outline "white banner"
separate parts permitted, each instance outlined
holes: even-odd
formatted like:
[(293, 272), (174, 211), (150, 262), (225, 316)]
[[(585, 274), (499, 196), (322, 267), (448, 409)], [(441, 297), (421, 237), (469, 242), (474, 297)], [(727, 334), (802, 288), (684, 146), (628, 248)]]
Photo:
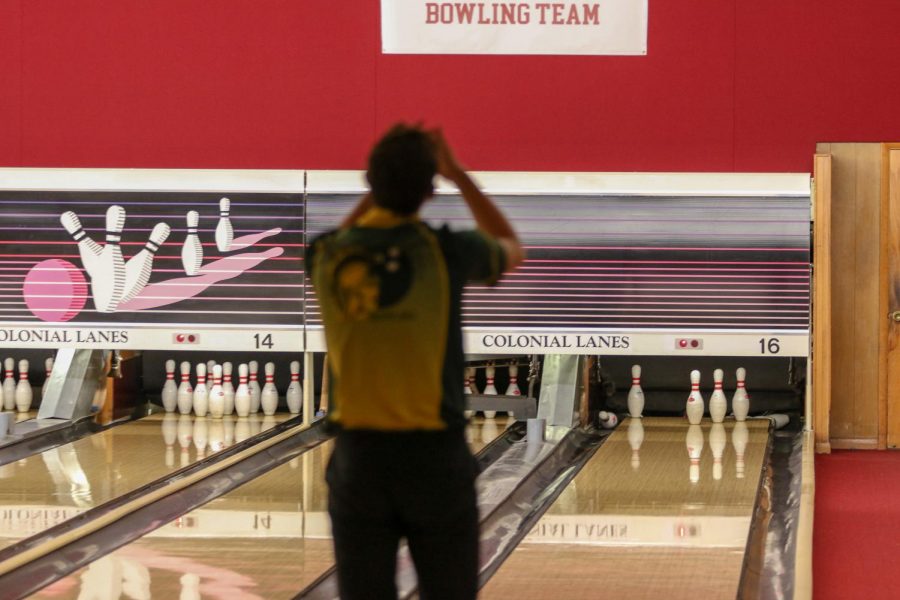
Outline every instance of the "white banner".
[(533, 54), (556, 55), (641, 55), (647, 52), (648, 0), (604, 0), (540, 2), (531, 0), (507, 2), (467, 1), (382, 0), (382, 47), (384, 53), (407, 54)]

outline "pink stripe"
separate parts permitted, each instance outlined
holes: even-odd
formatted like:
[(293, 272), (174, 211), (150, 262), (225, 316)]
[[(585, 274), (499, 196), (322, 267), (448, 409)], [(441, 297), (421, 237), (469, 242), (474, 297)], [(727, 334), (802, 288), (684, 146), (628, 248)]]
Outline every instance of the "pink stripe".
[[(707, 302), (640, 302), (630, 301), (626, 304), (633, 305), (656, 305), (663, 306), (674, 305), (697, 306), (763, 306), (775, 304), (779, 306), (808, 306), (808, 303), (788, 303), (770, 302), (748, 303), (743, 302), (737, 303)], [(477, 300), (469, 301), (469, 304), (475, 305), (488, 304), (501, 304), (505, 305), (521, 303), (526, 303), (530, 305), (557, 304), (571, 305), (575, 304), (598, 305), (613, 305), (622, 304), (622, 302), (590, 301), (536, 301), (529, 299), (519, 301), (497, 300)], [(719, 299), (717, 298), (703, 297), (707, 299)]]
[[(790, 286), (801, 287), (805, 285), (801, 283), (785, 282), (709, 282), (708, 285), (742, 285), (755, 286)], [(677, 284), (694, 286), (693, 290), (702, 289), (695, 286), (704, 285), (704, 282), (674, 281), (662, 282), (656, 282), (648, 281), (647, 284)], [(547, 290), (543, 287), (518, 287), (507, 285), (504, 280), (499, 289), (504, 290)], [(575, 282), (544, 280), (531, 280), (526, 283), (573, 283)], [(598, 290), (607, 292), (609, 288), (564, 288), (568, 290), (578, 290), (591, 291)], [(634, 282), (630, 280), (626, 280), (616, 281), (614, 280), (602, 282), (606, 284), (633, 284)], [(486, 286), (478, 286), (472, 285), (468, 289), (489, 290), (494, 288)], [(592, 283), (590, 282), (578, 282), (581, 283)]]
[(661, 247), (621, 246), (529, 246), (523, 246), (527, 249), (568, 250), (641, 250), (664, 251), (714, 251), (769, 252), (800, 252), (809, 253), (809, 248), (781, 248), (759, 247), (754, 248), (746, 247)]
[[(635, 274), (630, 276), (634, 278), (663, 278), (686, 277), (708, 279), (761, 279), (765, 280), (774, 279), (785, 279), (808, 280), (810, 279), (809, 275), (723, 275), (698, 274), (696, 275), (687, 274), (667, 275), (669, 274)], [(513, 282), (516, 277), (542, 277), (555, 275), (561, 277), (573, 277), (578, 278), (597, 277), (596, 282), (604, 282), (604, 274), (589, 273), (581, 274), (574, 274), (555, 272), (525, 273), (519, 273), (518, 271), (503, 279), (504, 281)], [(623, 274), (617, 271), (613, 276), (620, 276)]]
[(588, 259), (525, 259), (524, 264), (535, 263), (572, 263), (595, 264), (692, 264), (705, 265), (710, 264), (733, 265), (802, 265), (809, 266), (809, 262), (776, 262), (754, 261), (690, 261), (672, 260), (668, 261), (662, 260), (610, 260)]
[[(576, 267), (564, 267), (565, 270), (602, 271), (624, 272), (643, 271), (702, 271), (706, 272), (717, 271), (727, 271), (732, 272), (736, 269), (722, 268), (703, 268), (699, 267), (689, 268), (649, 267)], [(758, 272), (764, 273), (779, 272), (795, 272), (808, 273), (808, 269), (738, 269), (741, 273)], [(538, 267), (520, 266), (515, 271), (530, 270), (539, 271), (544, 269), (544, 267)]]

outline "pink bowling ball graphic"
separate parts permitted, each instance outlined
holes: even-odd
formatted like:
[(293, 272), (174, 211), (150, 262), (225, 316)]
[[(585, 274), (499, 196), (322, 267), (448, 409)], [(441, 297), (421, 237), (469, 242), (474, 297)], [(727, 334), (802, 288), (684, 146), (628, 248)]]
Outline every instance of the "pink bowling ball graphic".
[(65, 322), (75, 317), (84, 307), (87, 299), (88, 285), (83, 273), (79, 268), (70, 262), (60, 259), (48, 259), (37, 264), (29, 271), (24, 280), (23, 291), (24, 300), (32, 314), (44, 321)]

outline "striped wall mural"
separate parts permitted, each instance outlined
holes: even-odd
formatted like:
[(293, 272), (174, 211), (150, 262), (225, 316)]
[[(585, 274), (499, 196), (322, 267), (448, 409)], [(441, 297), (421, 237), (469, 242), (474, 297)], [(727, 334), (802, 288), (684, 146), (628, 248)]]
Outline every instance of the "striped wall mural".
[[(337, 224), (365, 191), (359, 172), (277, 171), (54, 170), (0, 169), (0, 347), (79, 347), (198, 350), (324, 351), (318, 302), (304, 274), (303, 251), (313, 237)], [(463, 318), (467, 347), (486, 352), (514, 347), (529, 351), (605, 347), (626, 353), (658, 353), (672, 348), (671, 333), (709, 332), (698, 348), (715, 353), (742, 334), (745, 354), (781, 347), (796, 356), (808, 352), (810, 269), (808, 177), (803, 175), (653, 174), (553, 174), (503, 173), (488, 190), (516, 227), (529, 256), (523, 265), (492, 288), (472, 284), (464, 290)], [(126, 282), (134, 294), (110, 303), (108, 288), (122, 285), (123, 270), (114, 277), (94, 264), (113, 249), (120, 251), (122, 264), (134, 266), (142, 254), (153, 254), (144, 285), (134, 286), (134, 268)], [(475, 226), (455, 190), (441, 189), (422, 213), (426, 221), (456, 229)], [(197, 239), (203, 254), (197, 274), (189, 274), (184, 261), (185, 243), (192, 233), (185, 220), (189, 210), (198, 212)], [(223, 251), (216, 238), (221, 199), (228, 197), (234, 242)], [(124, 209), (122, 232), (107, 231), (107, 215)], [(152, 243), (151, 232), (161, 222), (171, 230), (162, 243)], [(77, 227), (62, 217), (67, 211), (77, 216)]]

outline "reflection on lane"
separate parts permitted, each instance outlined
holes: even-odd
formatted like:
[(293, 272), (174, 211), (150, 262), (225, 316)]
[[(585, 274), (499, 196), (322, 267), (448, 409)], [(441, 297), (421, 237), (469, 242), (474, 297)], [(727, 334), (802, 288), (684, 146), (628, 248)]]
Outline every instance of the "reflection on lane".
[[(287, 413), (270, 417), (252, 416), (241, 419), (234, 417), (220, 419), (202, 418), (168, 413), (164, 415), (151, 415), (140, 420), (115, 427), (0, 467), (0, 549), (73, 517), (85, 510), (134, 490), (193, 462), (269, 428), (291, 417)], [(180, 454), (180, 461), (175, 460), (176, 447)]]
[[(709, 423), (689, 427), (683, 419), (644, 418), (626, 420), (604, 443), (485, 586), (480, 598), (635, 598), (735, 598), (759, 483), (758, 476), (747, 478), (746, 473), (761, 474), (768, 437), (768, 421)], [(698, 577), (697, 564), (703, 564), (702, 575)]]
[[(198, 509), (127, 545), (41, 591), (35, 598), (118, 598), (122, 595), (131, 598), (237, 598), (260, 599), (291, 598), (333, 565), (324, 471), (334, 443), (328, 441)], [(514, 421), (499, 418), (494, 420), (474, 420), (466, 432), (474, 453), (503, 432)]]

